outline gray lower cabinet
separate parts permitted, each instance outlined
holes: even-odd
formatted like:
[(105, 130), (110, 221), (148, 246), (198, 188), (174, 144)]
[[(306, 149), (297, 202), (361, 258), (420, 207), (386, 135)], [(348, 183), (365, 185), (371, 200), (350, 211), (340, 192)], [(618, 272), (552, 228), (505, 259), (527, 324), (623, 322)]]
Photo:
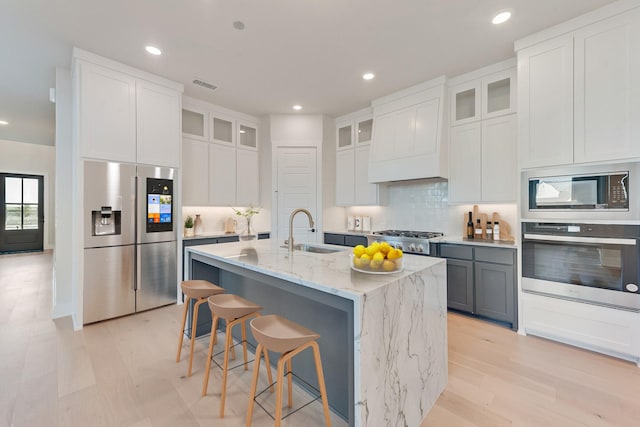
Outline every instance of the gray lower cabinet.
[(516, 263), (515, 250), (506, 248), (496, 248), (466, 245), (440, 244), (437, 252), (441, 258), (447, 258), (447, 296), (449, 308), (503, 322), (510, 323), (513, 329), (517, 331)]
[(447, 259), (447, 289), (448, 307), (467, 312), (472, 314), (474, 307), (474, 273), (473, 262), (463, 260)]
[(324, 244), (330, 244), (346, 246), (354, 247), (358, 245), (362, 245), (367, 246), (367, 240), (366, 236), (353, 235), (349, 234), (324, 233)]

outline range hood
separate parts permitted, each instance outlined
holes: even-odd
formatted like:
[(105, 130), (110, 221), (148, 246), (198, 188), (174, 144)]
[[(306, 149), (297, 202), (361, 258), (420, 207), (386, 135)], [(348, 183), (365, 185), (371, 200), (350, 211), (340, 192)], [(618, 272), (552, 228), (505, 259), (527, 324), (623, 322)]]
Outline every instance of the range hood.
[(372, 145), (369, 163), (369, 183), (376, 183), (428, 178), (448, 178), (448, 156), (446, 116), (448, 110), (446, 104), (446, 76), (438, 78), (373, 101), (374, 117), (374, 127)]

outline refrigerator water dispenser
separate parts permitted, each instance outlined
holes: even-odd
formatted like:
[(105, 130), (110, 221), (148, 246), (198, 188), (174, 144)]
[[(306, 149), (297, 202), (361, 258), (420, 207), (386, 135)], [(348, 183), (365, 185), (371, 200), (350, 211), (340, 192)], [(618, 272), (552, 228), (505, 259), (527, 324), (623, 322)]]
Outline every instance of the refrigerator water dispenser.
[(102, 206), (100, 211), (96, 210), (92, 211), (92, 236), (121, 235), (121, 211), (112, 210), (111, 206)]

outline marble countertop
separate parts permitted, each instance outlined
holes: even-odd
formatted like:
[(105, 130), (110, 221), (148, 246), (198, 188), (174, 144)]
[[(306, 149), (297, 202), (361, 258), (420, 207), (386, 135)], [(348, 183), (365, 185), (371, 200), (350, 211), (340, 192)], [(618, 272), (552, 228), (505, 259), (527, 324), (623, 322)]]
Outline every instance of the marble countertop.
[(502, 248), (517, 249), (517, 245), (512, 241), (492, 241), (482, 240), (468, 239), (460, 237), (450, 237), (446, 236), (441, 238), (431, 240), (434, 243), (444, 243), (457, 244), (478, 246), (497, 247)]
[(354, 271), (350, 266), (350, 248), (330, 245), (312, 245), (340, 249), (339, 252), (322, 254), (298, 251), (289, 256), (288, 249), (280, 247), (280, 243), (272, 239), (266, 239), (248, 243), (244, 242), (230, 243), (222, 245), (201, 245), (188, 247), (186, 252), (205, 256), (232, 265), (286, 280), (293, 283), (337, 295), (354, 301), (378, 289), (397, 283), (401, 280), (446, 261), (444, 259), (414, 255), (404, 255), (404, 271), (388, 274), (371, 274)]

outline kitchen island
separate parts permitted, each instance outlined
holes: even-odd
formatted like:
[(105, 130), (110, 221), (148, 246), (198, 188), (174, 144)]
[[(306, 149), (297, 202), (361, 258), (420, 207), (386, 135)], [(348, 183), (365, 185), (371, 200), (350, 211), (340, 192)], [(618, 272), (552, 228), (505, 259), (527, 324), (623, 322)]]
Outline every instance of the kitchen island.
[[(333, 410), (348, 420), (350, 426), (376, 426), (385, 425), (418, 426), (447, 384), (446, 285), (446, 265), (443, 259), (405, 255), (404, 271), (386, 275), (365, 274), (351, 270), (348, 249), (333, 253), (315, 253), (296, 251), (291, 255), (273, 240), (262, 240), (250, 244), (242, 242), (192, 247), (187, 249), (186, 278), (210, 280), (225, 288), (227, 292), (242, 295), (263, 306), (263, 314), (279, 314), (316, 331), (321, 335), (319, 342), (330, 404)], [(306, 360), (294, 360), (294, 371), (311, 384), (315, 384), (311, 356)]]

